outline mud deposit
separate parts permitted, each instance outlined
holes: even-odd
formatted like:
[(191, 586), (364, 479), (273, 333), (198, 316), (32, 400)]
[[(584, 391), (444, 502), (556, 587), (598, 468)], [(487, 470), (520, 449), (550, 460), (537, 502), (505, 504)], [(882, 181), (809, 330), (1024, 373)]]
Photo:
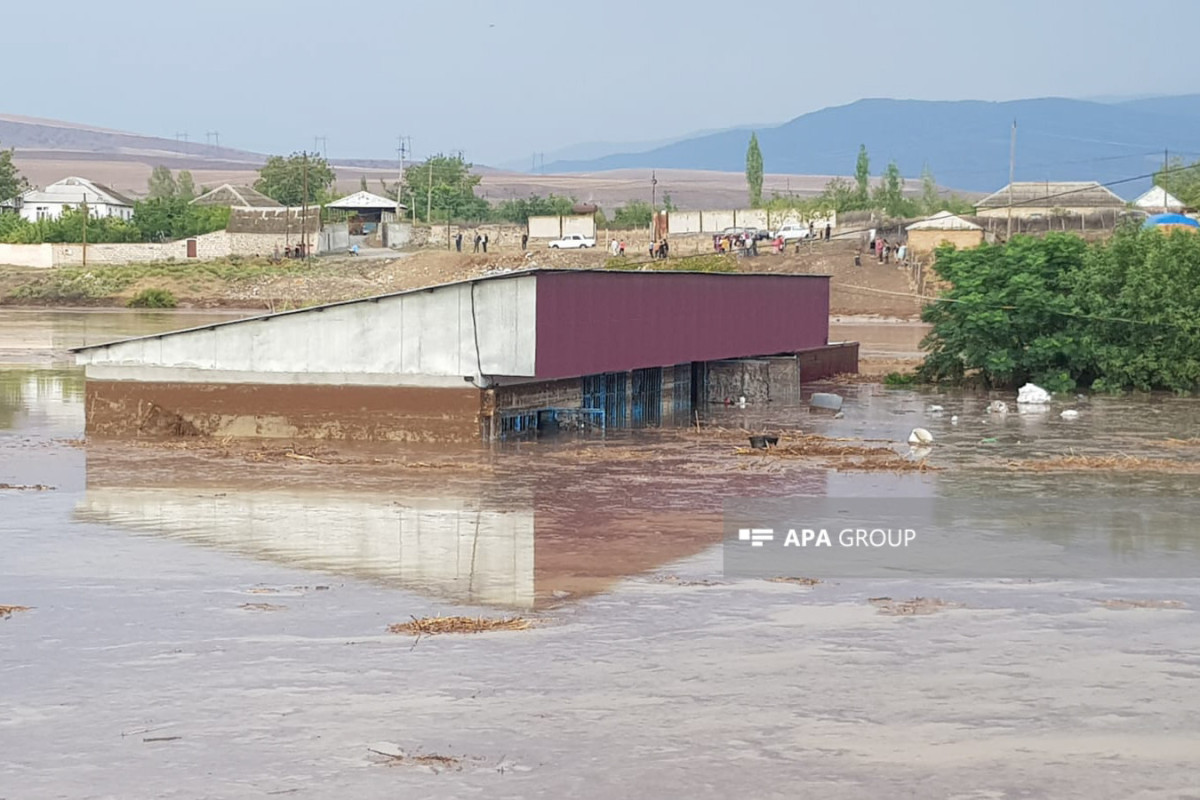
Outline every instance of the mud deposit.
[[(55, 491), (0, 490), (0, 604), (25, 607), (0, 621), (0, 798), (490, 797), (756, 798), (967, 797), (1177, 798), (1196, 795), (1200, 761), (1200, 580), (929, 580), (907, 573), (888, 580), (814, 580), (781, 564), (776, 581), (723, 575), (721, 510), (724, 497), (823, 494), (861, 497), (1196, 496), (1200, 447), (1178, 445), (1200, 437), (1200, 402), (1169, 396), (1068, 398), (1039, 414), (987, 414), (991, 397), (842, 385), (845, 418), (809, 413), (805, 405), (713, 409), (701, 429), (617, 434), (605, 440), (562, 439), (485, 448), (221, 441), (82, 443), (84, 380), (62, 353), (80, 342), (202, 323), (195, 315), (0, 311), (0, 483)], [(929, 471), (839, 471), (827, 447), (878, 447), (937, 468)], [(752, 431), (808, 442), (817, 452), (788, 457), (738, 454)], [(418, 621), (437, 626), (517, 619), (523, 624), (462, 635), (396, 635), (388, 626)], [(1181, 469), (1040, 469), (1068, 458), (1169, 460)], [(1196, 529), (1178, 531), (1177, 549), (1137, 553), (1141, 559), (1196, 559)], [(915, 455), (905, 443), (914, 426), (933, 433), (931, 452)], [(1097, 559), (1129, 557), (1118, 542), (1098, 541)]]

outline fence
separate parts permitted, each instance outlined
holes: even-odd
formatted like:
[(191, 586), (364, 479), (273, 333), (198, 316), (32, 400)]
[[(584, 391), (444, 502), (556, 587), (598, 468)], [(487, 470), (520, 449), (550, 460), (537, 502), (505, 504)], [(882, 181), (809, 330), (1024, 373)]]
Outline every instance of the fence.
[(669, 211), (667, 232), (671, 235), (702, 234), (717, 234), (731, 227), (752, 227), (764, 230), (774, 230), (786, 224), (810, 225), (820, 231), (828, 224), (832, 229), (837, 227), (837, 217), (835, 213), (816, 218), (805, 218), (801, 212), (795, 210), (773, 211), (762, 209), (731, 210)]

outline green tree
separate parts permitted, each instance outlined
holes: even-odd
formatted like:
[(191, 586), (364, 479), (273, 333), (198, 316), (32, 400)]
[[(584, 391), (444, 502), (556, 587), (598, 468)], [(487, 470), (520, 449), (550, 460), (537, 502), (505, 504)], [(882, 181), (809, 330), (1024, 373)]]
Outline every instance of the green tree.
[(197, 195), (193, 177), (189, 170), (181, 170), (178, 175), (177, 180), (177, 195), (182, 199), (189, 202), (194, 199)]
[(752, 133), (746, 153), (746, 165), (745, 172), (748, 189), (750, 206), (755, 209), (762, 205), (763, 160), (756, 133)]
[(297, 152), (288, 157), (271, 156), (259, 172), (259, 177), (254, 185), (255, 189), (287, 206), (320, 205), (332, 198), (332, 192), (336, 178), (336, 174), (325, 159), (318, 155), (306, 152)]
[(663, 209), (669, 213), (675, 211), (677, 208), (674, 203), (671, 194), (667, 192), (664, 192), (663, 197)]
[(13, 163), (14, 152), (11, 148), (7, 150), (0, 150), (0, 202), (12, 199), (26, 190), (28, 186), (26, 179), (22, 176)]
[(935, 177), (928, 164), (923, 167), (921, 178), (921, 212), (927, 214), (932, 214), (940, 210), (941, 199)]
[(830, 180), (826, 185), (820, 197), (821, 202), (828, 208), (838, 212), (850, 211), (863, 207), (859, 200), (856, 186), (845, 178), (838, 177)]
[(365, 175), (360, 176), (360, 191), (367, 192), (369, 191), (367, 179)]
[(649, 203), (641, 200), (632, 200), (614, 210), (611, 227), (618, 229), (627, 229), (646, 228), (650, 226), (653, 216), (653, 209)]
[(474, 193), (482, 177), (471, 172), (472, 164), (468, 163), (460, 156), (450, 156), (439, 154), (421, 163), (413, 164), (404, 169), (404, 203), (415, 212), (418, 219), (428, 221), (453, 219), (479, 221), (487, 218), (490, 210), (487, 201), (479, 197)]
[(854, 199), (860, 208), (865, 208), (869, 202), (870, 174), (870, 159), (865, 145), (860, 145), (855, 168), (855, 188)]
[(532, 194), (527, 198), (517, 198), (501, 201), (493, 211), (493, 216), (497, 219), (518, 224), (527, 224), (530, 216), (558, 216), (571, 214), (576, 201), (573, 197), (566, 197), (550, 194), (547, 198)]
[(1189, 208), (1200, 208), (1200, 161), (1188, 165), (1178, 157), (1173, 157), (1165, 169), (1157, 170), (1154, 176), (1154, 184), (1167, 190)]
[(154, 167), (147, 183), (148, 196), (153, 199), (163, 199), (176, 197), (178, 190), (178, 186), (170, 168), (160, 165)]
[(933, 327), (924, 344), (929, 354), (919, 371), (923, 379), (958, 381), (971, 377), (989, 386), (1013, 387), (1030, 380), (1056, 392), (1080, 385), (1102, 389), (1138, 388), (1195, 391), (1200, 385), (1200, 236), (1187, 231), (1168, 233), (1134, 227), (1120, 231), (1108, 242), (1090, 245), (1074, 235), (1052, 233), (1043, 238), (1016, 237), (1009, 243), (958, 251), (948, 247), (938, 251), (934, 269), (950, 286), (922, 315)]

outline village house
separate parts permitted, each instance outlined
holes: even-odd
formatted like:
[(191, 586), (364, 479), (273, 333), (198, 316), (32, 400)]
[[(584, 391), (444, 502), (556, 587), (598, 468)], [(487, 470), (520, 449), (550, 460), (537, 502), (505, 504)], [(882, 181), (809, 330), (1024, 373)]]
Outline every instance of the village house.
[(106, 186), (81, 177), (68, 177), (40, 189), (31, 189), (3, 204), (9, 210), (14, 211), (28, 221), (52, 220), (60, 218), (65, 208), (77, 208), (86, 203), (91, 218), (112, 217), (128, 220), (133, 216), (133, 201)]
[(1114, 218), (1126, 208), (1126, 201), (1097, 182), (1016, 182), (986, 197), (977, 204), (977, 214), (981, 217), (1008, 217), (1010, 204), (1012, 217), (1023, 219), (1062, 216), (1087, 216), (1099, 214), (1111, 214)]
[(216, 206), (234, 208), (281, 208), (282, 204), (270, 197), (248, 186), (237, 186), (226, 183), (195, 198), (191, 203), (198, 206)]
[(1177, 198), (1162, 187), (1155, 186), (1133, 201), (1134, 207), (1148, 214), (1183, 213), (1187, 210), (1185, 205)]

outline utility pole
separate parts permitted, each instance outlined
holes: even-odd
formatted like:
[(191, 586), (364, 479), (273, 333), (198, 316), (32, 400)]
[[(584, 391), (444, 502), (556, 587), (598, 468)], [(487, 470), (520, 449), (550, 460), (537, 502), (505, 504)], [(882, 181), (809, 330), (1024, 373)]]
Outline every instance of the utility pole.
[(307, 225), (308, 177), (308, 153), (305, 151), (302, 172), (303, 176), (302, 215), (302, 244), (304, 251), (305, 260), (307, 261), (309, 257), (309, 247)]
[(1163, 183), (1164, 197), (1164, 204), (1163, 213), (1170, 213), (1169, 202), (1169, 151), (1165, 147), (1164, 152)]
[(433, 170), (432, 157), (428, 161), (428, 174), (427, 197), (427, 222), (432, 222), (431, 213), (432, 191)]
[(86, 191), (85, 191), (81, 205), (83, 215), (82, 238), (82, 266), (87, 267), (87, 233), (89, 214)]
[(189, 150), (188, 145), (188, 140), (189, 136), (187, 132), (178, 133), (178, 131), (175, 135), (177, 142), (182, 141), (184, 154), (187, 155)]
[(1017, 128), (1017, 121), (1014, 119), (1012, 127), (1010, 150), (1010, 162), (1008, 196), (1008, 212), (1006, 242), (1011, 239), (1012, 234), (1013, 212), (1013, 200), (1015, 172), (1015, 159)]
[(219, 147), (219, 132), (215, 131), (207, 131), (205, 134), (207, 145)]

